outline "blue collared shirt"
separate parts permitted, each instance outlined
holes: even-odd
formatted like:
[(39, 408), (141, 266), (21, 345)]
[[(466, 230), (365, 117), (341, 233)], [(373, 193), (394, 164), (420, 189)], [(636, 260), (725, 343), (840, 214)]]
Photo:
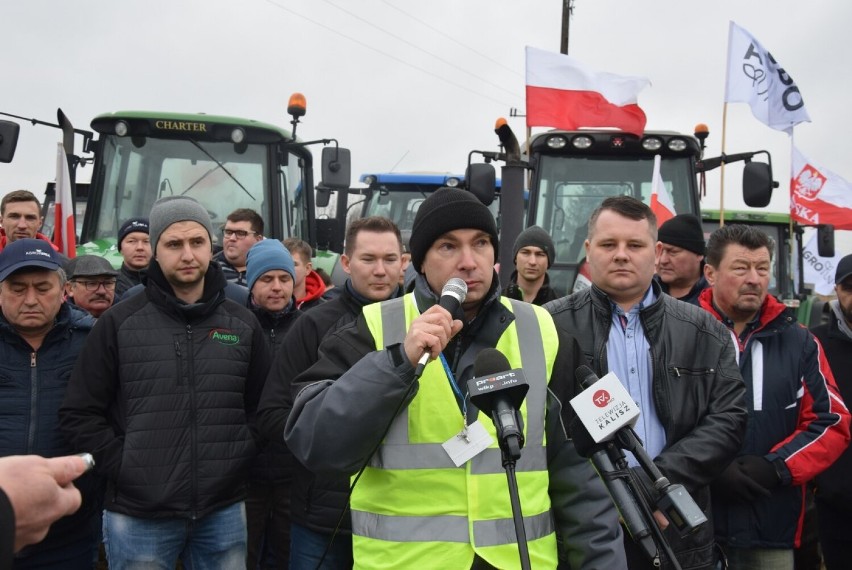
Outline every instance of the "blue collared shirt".
[[(634, 429), (651, 458), (657, 457), (664, 447), (666, 442), (665, 432), (657, 414), (654, 402), (652, 389), (653, 369), (649, 343), (644, 333), (638, 311), (656, 301), (652, 286), (640, 302), (633, 306), (627, 314), (617, 305), (612, 303), (612, 320), (607, 347), (607, 356), (609, 372), (613, 372), (627, 389), (641, 411)], [(628, 465), (639, 466), (638, 462), (631, 453), (627, 453)]]

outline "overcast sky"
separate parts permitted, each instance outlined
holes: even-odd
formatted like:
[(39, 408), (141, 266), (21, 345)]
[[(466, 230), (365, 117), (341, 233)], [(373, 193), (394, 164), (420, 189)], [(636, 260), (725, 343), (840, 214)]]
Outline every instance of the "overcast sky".
[[(296, 90), (306, 95), (309, 109), (298, 134), (307, 139), (333, 137), (352, 150), (353, 182), (365, 171), (463, 171), (470, 149), (497, 150), (494, 121), (514, 107), (524, 110), (524, 45), (559, 51), (561, 0), (431, 0), (427, 2), (371, 0), (187, 0), (78, 0), (0, 0), (2, 28), (0, 111), (54, 122), (60, 106), (77, 128), (89, 128), (90, 119), (102, 112), (137, 109), (234, 115), (287, 126), (286, 106), (289, 95)], [(813, 122), (795, 128), (796, 144), (808, 158), (852, 181), (848, 136), (852, 131), (852, 115), (847, 110), (852, 81), (848, 27), (852, 19), (852, 4), (839, 0), (805, 3), (793, 0), (696, 2), (679, 0), (576, 0), (570, 31), (569, 54), (596, 68), (620, 74), (646, 76), (653, 84), (638, 96), (648, 118), (647, 128), (691, 132), (698, 121), (709, 125), (708, 156), (720, 152), (728, 25), (732, 19), (763, 43), (798, 84)], [(731, 104), (728, 109), (726, 150), (730, 153), (761, 149), (771, 150), (776, 179), (782, 182), (769, 209), (787, 212), (789, 180), (789, 138), (753, 119), (747, 104)], [(23, 123), (15, 163), (0, 165), (0, 195), (21, 187), (42, 193), (46, 181), (54, 179), (56, 130)], [(741, 205), (738, 179), (731, 173), (725, 199), (726, 207)], [(713, 176), (703, 207), (718, 207), (720, 183)], [(524, 132), (523, 118), (509, 119), (520, 139)]]

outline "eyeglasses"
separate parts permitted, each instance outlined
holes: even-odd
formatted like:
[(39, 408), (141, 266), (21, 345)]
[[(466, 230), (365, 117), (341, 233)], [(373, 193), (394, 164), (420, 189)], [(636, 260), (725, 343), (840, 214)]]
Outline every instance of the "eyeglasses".
[(103, 286), (106, 291), (113, 291), (116, 286), (116, 280), (100, 281), (76, 280), (71, 280), (85, 287), (87, 291), (97, 291), (99, 287)]
[(255, 235), (258, 232), (243, 230), (223, 229), (223, 233), (225, 238), (235, 237), (239, 240), (245, 239), (249, 234)]

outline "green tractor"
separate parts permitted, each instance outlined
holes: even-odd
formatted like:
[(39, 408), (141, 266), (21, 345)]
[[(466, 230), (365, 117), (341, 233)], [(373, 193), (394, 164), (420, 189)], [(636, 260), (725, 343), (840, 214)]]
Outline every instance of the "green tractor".
[[(197, 199), (208, 211), (215, 228), (221, 228), (230, 212), (238, 208), (252, 208), (265, 220), (267, 238), (282, 239), (295, 236), (307, 241), (318, 253), (316, 265), (331, 270), (337, 255), (342, 252), (342, 238), (336, 218), (317, 219), (316, 208), (332, 191), (349, 189), (350, 183), (350, 158), (348, 149), (338, 147), (335, 139), (303, 141), (296, 138), (295, 131), (306, 107), (303, 95), (294, 94), (288, 106), (292, 131), (273, 125), (247, 119), (215, 115), (141, 111), (123, 111), (99, 115), (91, 121), (92, 131), (74, 129), (60, 109), (58, 125), (37, 121), (33, 122), (63, 129), (65, 149), (73, 182), (77, 167), (92, 164), (93, 170), (87, 190), (85, 214), (78, 239), (78, 254), (94, 254), (106, 257), (116, 267), (121, 265), (121, 257), (115, 245), (119, 226), (129, 218), (148, 215), (154, 202), (163, 196), (184, 195)], [(19, 125), (9, 121), (0, 121), (0, 160), (13, 155)], [(312, 154), (308, 147), (316, 142), (324, 145), (321, 163), (321, 182), (315, 188)], [(79, 135), (83, 140), (81, 156), (74, 153), (74, 140)], [(214, 237), (214, 242), (222, 243), (222, 235)]]

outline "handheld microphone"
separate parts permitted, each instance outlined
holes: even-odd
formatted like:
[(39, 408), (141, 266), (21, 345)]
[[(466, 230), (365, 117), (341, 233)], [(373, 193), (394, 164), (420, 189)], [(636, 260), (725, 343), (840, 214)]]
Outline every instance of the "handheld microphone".
[[(438, 304), (454, 316), (456, 312), (464, 301), (467, 294), (467, 286), (463, 279), (456, 277), (448, 280), (442, 290), (441, 296)], [(418, 367), (424, 367), (432, 355), (426, 350), (418, 361)]]
[[(579, 440), (583, 442), (585, 435), (581, 431), (588, 431), (591, 439), (598, 443), (614, 440), (619, 446), (631, 451), (654, 484), (661, 496), (656, 506), (661, 510), (682, 536), (686, 535), (696, 530), (708, 520), (685, 488), (679, 484), (671, 484), (648, 455), (632, 428), (639, 414), (635, 404), (614, 373), (610, 373), (601, 379), (587, 366), (580, 366), (575, 372), (575, 377), (586, 390), (571, 400), (571, 405), (575, 409), (581, 425), (572, 424), (572, 437), (576, 427), (580, 435)], [(590, 405), (605, 409), (603, 415), (589, 414), (588, 400), (594, 402)], [(619, 389), (626, 395), (626, 402), (621, 396), (617, 396)], [(634, 416), (628, 408), (631, 406), (637, 410)], [(616, 396), (610, 397), (609, 392), (613, 392)], [(592, 450), (601, 449), (593, 445)], [(622, 515), (627, 525), (627, 519)]]
[(507, 357), (494, 348), (485, 348), (477, 356), (474, 363), (474, 377), (468, 381), (468, 390), (471, 402), (484, 413), (491, 415), (497, 430), (498, 439), (501, 449), (514, 459), (518, 459), (524, 443), (523, 422), (518, 411), (529, 388), (522, 371), (518, 369), (511, 369)]
[[(620, 515), (630, 536), (650, 561), (658, 554), (650, 528), (641, 511), (631, 490), (623, 479), (614, 475), (618, 470), (608, 453), (607, 447), (614, 444), (596, 444), (578, 414), (579, 421), (572, 422), (570, 430), (576, 449), (581, 456), (590, 458), (595, 469), (607, 488), (608, 492)], [(575, 377), (584, 389), (588, 390), (591, 385), (598, 381), (598, 377), (588, 366), (582, 365), (575, 372)], [(625, 471), (624, 476), (630, 476)]]

